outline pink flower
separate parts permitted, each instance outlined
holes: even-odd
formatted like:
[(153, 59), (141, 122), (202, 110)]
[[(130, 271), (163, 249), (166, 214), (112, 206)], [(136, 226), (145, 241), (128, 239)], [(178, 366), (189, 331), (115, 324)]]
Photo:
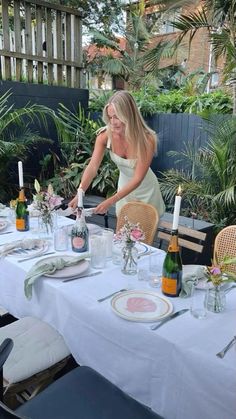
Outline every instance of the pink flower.
[(144, 237), (142, 236), (144, 236), (142, 231), (138, 228), (134, 228), (131, 232), (130, 237), (132, 241), (138, 241), (143, 239)]
[(212, 269), (210, 271), (211, 274), (214, 275), (220, 275), (221, 273), (221, 269), (218, 267), (212, 267)]
[(125, 218), (125, 223), (123, 226), (116, 235), (117, 239), (121, 240), (127, 243), (129, 243), (139, 241), (144, 239), (145, 237), (144, 233), (141, 228), (140, 229), (139, 223), (135, 224), (130, 222), (126, 216)]

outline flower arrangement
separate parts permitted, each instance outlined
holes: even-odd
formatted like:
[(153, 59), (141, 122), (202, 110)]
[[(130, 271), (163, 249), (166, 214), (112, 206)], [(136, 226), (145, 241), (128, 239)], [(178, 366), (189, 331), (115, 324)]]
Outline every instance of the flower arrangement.
[(144, 239), (145, 237), (143, 230), (140, 228), (140, 224), (138, 223), (134, 224), (129, 221), (127, 216), (123, 218), (125, 218), (125, 223), (123, 226), (116, 235), (116, 238), (126, 243), (127, 244), (131, 244)]
[(236, 264), (236, 257), (231, 257), (225, 256), (222, 260), (221, 262), (216, 261), (216, 263), (211, 266), (206, 267), (206, 273), (208, 278), (208, 282), (211, 281), (214, 286), (219, 286), (226, 282), (229, 282), (236, 281), (236, 274), (230, 270), (230, 265), (232, 265)]
[(45, 191), (41, 190), (41, 187), (36, 178), (35, 180), (34, 185), (36, 192), (35, 196), (34, 194), (33, 197), (33, 205), (35, 209), (39, 211), (42, 221), (45, 225), (48, 233), (49, 226), (52, 230), (53, 219), (52, 221), (52, 212), (62, 203), (63, 199), (59, 196), (55, 194), (54, 193), (53, 188), (51, 184), (48, 185), (47, 191)]

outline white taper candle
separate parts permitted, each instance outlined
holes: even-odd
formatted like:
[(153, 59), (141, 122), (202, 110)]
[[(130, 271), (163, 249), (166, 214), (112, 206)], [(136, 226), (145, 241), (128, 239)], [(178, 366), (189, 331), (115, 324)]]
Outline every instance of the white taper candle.
[(179, 186), (178, 191), (178, 195), (175, 196), (175, 201), (174, 210), (173, 219), (172, 230), (177, 230), (178, 228), (179, 220), (179, 216), (181, 203), (181, 199), (182, 199), (180, 195), (181, 189)]
[(77, 205), (79, 208), (83, 208), (83, 190), (80, 188), (78, 188), (77, 193), (78, 202)]
[(23, 174), (23, 166), (21, 161), (18, 161), (18, 169), (19, 183), (19, 187), (20, 189), (24, 187)]

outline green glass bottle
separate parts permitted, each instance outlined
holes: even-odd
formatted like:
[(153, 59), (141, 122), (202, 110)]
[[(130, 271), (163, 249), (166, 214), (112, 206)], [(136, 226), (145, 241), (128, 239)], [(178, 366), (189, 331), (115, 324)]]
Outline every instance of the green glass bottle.
[(178, 230), (172, 230), (171, 234), (171, 238), (167, 253), (163, 264), (162, 283), (162, 293), (167, 296), (172, 297), (177, 297), (181, 291), (182, 283), (182, 262), (178, 242)]
[(28, 231), (29, 229), (29, 214), (26, 201), (24, 190), (22, 187), (19, 192), (19, 196), (17, 201), (16, 212), (16, 229), (19, 231)]

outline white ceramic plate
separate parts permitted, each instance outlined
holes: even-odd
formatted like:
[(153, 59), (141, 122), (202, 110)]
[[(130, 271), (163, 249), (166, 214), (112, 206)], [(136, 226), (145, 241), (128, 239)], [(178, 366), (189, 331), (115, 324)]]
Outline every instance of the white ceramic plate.
[(15, 247), (7, 256), (13, 256), (19, 258), (24, 258), (32, 256), (34, 256), (42, 254), (47, 251), (48, 247), (48, 243), (46, 240), (38, 239), (26, 239), (23, 245), (20, 240), (19, 242), (19, 246)]
[(153, 291), (138, 291), (134, 290), (123, 292), (113, 297), (111, 301), (111, 306), (114, 312), (119, 316), (127, 320), (137, 322), (152, 322), (160, 320), (166, 317), (173, 311), (173, 307), (171, 302), (166, 298)]
[(136, 243), (135, 246), (136, 247), (138, 251), (138, 255), (140, 256), (145, 254), (149, 250), (147, 245), (146, 245), (142, 243)]
[[(78, 264), (71, 266), (66, 267), (60, 270), (57, 270), (55, 273), (51, 274), (45, 274), (46, 277), (60, 279), (73, 278), (78, 276), (86, 271), (89, 267), (89, 262), (84, 259), (80, 261), (79, 260)], [(58, 259), (63, 259), (67, 261), (71, 261), (71, 260), (75, 259), (75, 256), (65, 255), (62, 255), (58, 256), (54, 256), (46, 257), (37, 262), (36, 265), (39, 266), (46, 263), (49, 263)]]
[(3, 230), (7, 227), (8, 223), (6, 220), (0, 220), (0, 231)]

